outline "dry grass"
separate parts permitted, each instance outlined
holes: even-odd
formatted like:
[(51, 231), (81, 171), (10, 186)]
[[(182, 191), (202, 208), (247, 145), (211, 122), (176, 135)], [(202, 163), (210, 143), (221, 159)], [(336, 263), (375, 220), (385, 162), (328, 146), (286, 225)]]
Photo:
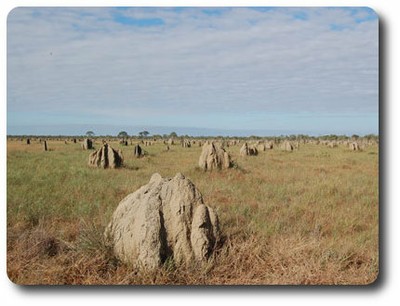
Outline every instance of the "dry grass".
[[(13, 282), (20, 284), (342, 284), (369, 284), (376, 279), (379, 267), (378, 262), (378, 147), (370, 147), (362, 152), (351, 152), (346, 147), (331, 148), (309, 144), (292, 153), (275, 150), (262, 152), (256, 157), (239, 158), (239, 145), (227, 148), (239, 167), (225, 171), (205, 173), (196, 168), (201, 147), (183, 148), (175, 145), (167, 152), (162, 144), (144, 147), (148, 154), (144, 159), (133, 158), (133, 146), (121, 147), (115, 142), (110, 145), (124, 150), (125, 168), (109, 170), (88, 168), (87, 163), (89, 152), (81, 150), (80, 144), (48, 141), (49, 151), (44, 153), (40, 144), (34, 141), (29, 146), (22, 142), (9, 140), (7, 154), (7, 233), (8, 275)], [(217, 210), (222, 226), (224, 244), (205, 266), (180, 267), (169, 261), (157, 271), (138, 271), (118, 261), (103, 240), (103, 231), (120, 200), (146, 183), (155, 171), (164, 176), (173, 176), (180, 171), (193, 182), (202, 193), (206, 203)]]

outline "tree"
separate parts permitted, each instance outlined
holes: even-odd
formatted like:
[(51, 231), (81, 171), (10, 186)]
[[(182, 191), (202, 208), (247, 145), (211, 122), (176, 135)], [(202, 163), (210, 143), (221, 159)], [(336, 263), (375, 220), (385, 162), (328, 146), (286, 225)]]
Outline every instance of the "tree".
[(128, 134), (126, 131), (122, 131), (118, 133), (117, 137), (120, 138), (128, 138), (129, 135)]
[(367, 140), (375, 140), (379, 137), (376, 135), (372, 134), (368, 134), (364, 136)]
[(147, 131), (141, 131), (143, 132), (139, 132), (139, 137), (144, 138), (142, 137), (147, 137), (150, 133)]
[(169, 136), (171, 138), (177, 138), (178, 136), (176, 132), (171, 132)]
[(92, 131), (87, 131), (86, 134), (86, 136), (91, 137), (92, 137), (96, 134)]

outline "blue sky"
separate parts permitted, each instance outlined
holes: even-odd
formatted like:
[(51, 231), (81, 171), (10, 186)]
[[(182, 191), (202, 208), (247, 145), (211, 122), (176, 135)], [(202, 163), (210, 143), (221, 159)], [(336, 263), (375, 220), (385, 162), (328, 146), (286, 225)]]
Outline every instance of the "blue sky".
[(7, 60), (7, 134), (85, 134), (87, 128), (99, 134), (114, 134), (123, 129), (133, 135), (146, 128), (153, 134), (170, 132), (174, 129), (191, 134), (262, 135), (301, 134), (378, 134), (378, 19), (376, 14), (368, 8), (16, 8), (8, 15)]

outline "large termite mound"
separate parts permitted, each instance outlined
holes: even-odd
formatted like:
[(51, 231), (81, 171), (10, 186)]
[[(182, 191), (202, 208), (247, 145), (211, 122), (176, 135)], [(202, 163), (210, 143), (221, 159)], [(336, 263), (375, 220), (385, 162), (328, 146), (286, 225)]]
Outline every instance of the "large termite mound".
[(201, 194), (190, 180), (179, 173), (173, 178), (163, 178), (157, 173), (152, 175), (150, 182), (126, 197), (119, 203), (105, 232), (105, 237), (112, 245), (115, 255), (124, 262), (129, 263), (137, 267), (144, 267), (150, 269), (156, 268), (163, 264), (169, 257), (177, 264), (188, 264), (194, 261), (202, 262), (208, 259), (215, 248), (219, 239), (219, 224), (217, 215), (213, 209), (205, 205)]

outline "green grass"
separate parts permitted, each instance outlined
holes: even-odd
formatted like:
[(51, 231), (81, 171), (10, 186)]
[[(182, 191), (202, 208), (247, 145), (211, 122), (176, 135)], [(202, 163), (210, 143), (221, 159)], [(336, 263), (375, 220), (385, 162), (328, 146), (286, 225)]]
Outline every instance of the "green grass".
[[(112, 147), (123, 149), (124, 167), (120, 169), (95, 169), (87, 166), (89, 152), (81, 149), (80, 144), (66, 144), (62, 141), (48, 141), (49, 151), (43, 152), (39, 143), (26, 144), (9, 140), (7, 156), (7, 192), (8, 274), (16, 283), (87, 284), (141, 283), (216, 284), (365, 284), (375, 281), (378, 271), (378, 146), (367, 147), (363, 152), (353, 152), (343, 146), (336, 148), (307, 144), (291, 153), (273, 149), (251, 157), (239, 157), (240, 145), (227, 148), (236, 163), (236, 168), (223, 171), (204, 172), (197, 167), (201, 149), (197, 144), (190, 148), (183, 148), (178, 145), (171, 146), (169, 152), (161, 142), (144, 148), (148, 155), (138, 160), (133, 155), (133, 146), (124, 147), (112, 142)], [(225, 243), (201, 274), (197, 266), (184, 270), (169, 263), (157, 273), (135, 274), (132, 268), (116, 261), (102, 243), (102, 233), (118, 203), (127, 195), (147, 183), (155, 171), (169, 178), (180, 172), (190, 179), (202, 193), (206, 204), (215, 208), (219, 216)], [(23, 250), (28, 238), (39, 229), (60, 245), (68, 245), (53, 256), (44, 256), (43, 252), (28, 254)]]

